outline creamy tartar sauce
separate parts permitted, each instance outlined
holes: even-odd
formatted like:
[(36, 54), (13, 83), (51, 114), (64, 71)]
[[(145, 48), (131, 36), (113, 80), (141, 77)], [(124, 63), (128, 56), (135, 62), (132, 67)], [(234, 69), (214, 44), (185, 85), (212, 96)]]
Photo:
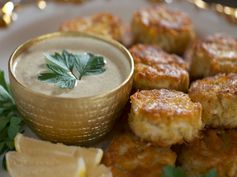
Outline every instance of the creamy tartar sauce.
[[(47, 71), (45, 58), (44, 53), (53, 54), (56, 52), (62, 53), (60, 52), (64, 49), (70, 52), (76, 54), (84, 52), (92, 52), (84, 49), (76, 50), (75, 51), (75, 47), (67, 47), (70, 42), (75, 43), (74, 38), (70, 38), (66, 40), (60, 39), (54, 39), (49, 42), (44, 42), (37, 45), (24, 52), (19, 56), (14, 64), (14, 72), (15, 76), (20, 83), (36, 92), (42, 93), (48, 95), (52, 95), (62, 97), (84, 97), (93, 96), (105, 93), (119, 86), (126, 78), (129, 72), (129, 65), (128, 61), (124, 60), (118, 60), (118, 58), (108, 57), (100, 53), (91, 53), (102, 55), (106, 61), (106, 65), (105, 67), (106, 71), (102, 73), (97, 75), (83, 76), (81, 80), (77, 81), (76, 86), (72, 89), (63, 89), (58, 87), (53, 83), (49, 83), (38, 80), (38, 74)], [(67, 43), (67, 45), (60, 44), (62, 43)]]

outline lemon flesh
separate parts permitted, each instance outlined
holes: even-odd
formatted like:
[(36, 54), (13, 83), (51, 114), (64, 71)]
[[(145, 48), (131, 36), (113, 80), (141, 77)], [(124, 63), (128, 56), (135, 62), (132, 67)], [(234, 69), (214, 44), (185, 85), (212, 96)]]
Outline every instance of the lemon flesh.
[(97, 165), (100, 163), (103, 156), (103, 152), (101, 149), (97, 148), (86, 148), (74, 146), (67, 146), (63, 144), (56, 144), (49, 142), (35, 139), (23, 136), (22, 134), (18, 134), (15, 138), (15, 147), (17, 152), (21, 152), (26, 154), (37, 155), (37, 154), (46, 155), (50, 154), (61, 155), (78, 157), (82, 157), (85, 161), (85, 163), (88, 168), (92, 168), (92, 167)]
[(111, 168), (109, 168), (104, 165), (97, 165), (99, 166), (94, 166), (89, 172), (88, 170), (88, 174), (87, 177), (113, 177), (112, 173), (110, 169)]
[(37, 155), (31, 155), (18, 152), (10, 152), (6, 154), (7, 169), (11, 177), (85, 177), (86, 175), (86, 169), (84, 161), (82, 158), (78, 158), (66, 156), (58, 155), (45, 156)]

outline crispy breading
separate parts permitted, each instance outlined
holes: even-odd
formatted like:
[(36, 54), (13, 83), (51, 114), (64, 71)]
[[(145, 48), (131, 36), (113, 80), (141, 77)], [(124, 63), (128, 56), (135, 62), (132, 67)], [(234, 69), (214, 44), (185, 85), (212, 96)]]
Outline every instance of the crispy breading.
[(185, 50), (194, 38), (195, 34), (194, 33), (192, 24), (191, 20), (185, 13), (174, 10), (169, 9), (164, 6), (158, 6), (142, 9), (134, 13), (132, 21), (132, 30), (134, 34), (135, 41), (138, 42), (150, 44), (156, 44), (166, 51), (172, 53), (183, 54)]
[(207, 172), (212, 169), (216, 169), (219, 177), (237, 177), (237, 130), (232, 129), (228, 131), (218, 130), (209, 130), (203, 135), (203, 139), (197, 140), (191, 143), (186, 145), (182, 148), (181, 152), (178, 157), (179, 162), (185, 170), (188, 177), (200, 177)]
[(156, 46), (139, 44), (132, 47), (130, 51), (134, 59), (135, 64), (134, 81), (134, 87), (137, 89), (155, 89), (164, 88), (177, 90), (182, 91), (187, 91), (189, 84), (189, 75), (187, 71), (187, 65), (184, 60), (176, 55), (172, 55), (165, 52)]
[(237, 73), (237, 39), (223, 34), (217, 34), (209, 36), (206, 39), (200, 40), (194, 43), (193, 47), (191, 47), (187, 53), (187, 58), (191, 59), (191, 64), (190, 73), (192, 78), (198, 78), (210, 76), (215, 75), (219, 73)]
[(112, 168), (112, 172), (114, 177), (145, 177), (143, 176), (150, 177), (157, 177), (161, 176), (162, 168), (167, 165), (174, 165), (176, 160), (176, 154), (168, 148), (155, 147), (152, 144), (141, 141), (138, 137), (129, 132), (125, 132), (114, 137), (111, 143), (105, 153), (103, 161), (106, 165)]
[(92, 16), (83, 17), (79, 17), (66, 21), (61, 25), (60, 30), (63, 31), (79, 31), (97, 34), (110, 38), (114, 39), (118, 41), (122, 41), (123, 31), (123, 25), (119, 17), (113, 15), (109, 13), (99, 13)]
[(131, 111), (129, 117), (129, 124), (134, 133), (138, 136), (143, 139), (151, 142), (160, 146), (169, 146), (178, 143), (188, 142), (199, 136), (199, 132), (202, 128), (202, 124), (201, 117), (202, 109), (201, 104), (197, 103), (193, 103), (187, 94), (181, 92), (162, 89), (160, 90), (145, 90), (136, 92), (135, 94), (131, 96)]
[(202, 104), (203, 110), (202, 118), (205, 125), (212, 127), (218, 127), (233, 128), (237, 127), (237, 74), (231, 73), (233, 74), (221, 74), (193, 82), (190, 88), (189, 93), (190, 98), (195, 102), (198, 102)]

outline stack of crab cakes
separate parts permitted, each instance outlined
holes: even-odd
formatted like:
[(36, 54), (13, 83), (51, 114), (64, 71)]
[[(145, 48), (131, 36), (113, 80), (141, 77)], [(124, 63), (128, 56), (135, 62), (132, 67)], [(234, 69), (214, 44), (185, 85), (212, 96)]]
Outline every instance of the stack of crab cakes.
[[(182, 54), (193, 38), (194, 34), (191, 23), (188, 17), (182, 13), (174, 12), (163, 7), (141, 10), (134, 14), (132, 24), (135, 40), (141, 44), (136, 44), (130, 48), (131, 55), (133, 56), (135, 65), (134, 80), (134, 89), (138, 91), (131, 96), (131, 107), (129, 115), (128, 122), (130, 129), (124, 133), (114, 137), (105, 154), (104, 163), (112, 168), (114, 177), (148, 177), (161, 176), (163, 167), (167, 165), (175, 165), (177, 154), (170, 149), (172, 145), (190, 142), (199, 137), (201, 129), (203, 128), (202, 119), (202, 107), (200, 103), (192, 102), (187, 93), (189, 85), (189, 79), (188, 66), (186, 61), (176, 54)], [(152, 20), (157, 20), (158, 23), (148, 24), (147, 28), (155, 28), (155, 34), (159, 36), (150, 35), (150, 29), (143, 30), (143, 26), (139, 24), (139, 20)], [(175, 14), (180, 21), (176, 23), (176, 19), (171, 19), (162, 16), (167, 14)], [(158, 18), (152, 16), (156, 13), (165, 20), (160, 23), (165, 25), (159, 26)], [(145, 18), (138, 15), (140, 14), (147, 13)], [(170, 23), (170, 29), (167, 29), (169, 25), (164, 23)]]
[(185, 170), (189, 177), (200, 177), (211, 169), (215, 169), (219, 177), (237, 177), (237, 106), (237, 39), (221, 34), (214, 34), (202, 40), (197, 41), (187, 53), (191, 63), (190, 72), (192, 79), (200, 78), (192, 83), (189, 90), (189, 95), (192, 101), (202, 104), (203, 109), (202, 114), (202, 120), (205, 126), (205, 130), (202, 134), (202, 138), (186, 144), (182, 146), (181, 152), (179, 153), (178, 162)]
[(199, 137), (200, 132), (203, 127), (201, 116), (202, 114), (202, 108), (201, 104), (193, 102), (189, 97), (189, 95), (182, 92), (187, 92), (189, 87), (189, 80), (188, 65), (186, 61), (176, 54), (183, 54), (186, 49), (194, 38), (194, 33), (191, 21), (186, 14), (165, 8), (163, 5), (146, 9), (142, 9), (134, 13), (132, 24), (132, 29), (134, 33), (135, 41), (140, 43), (130, 48), (131, 55), (133, 56), (135, 65), (134, 80), (134, 88), (139, 90), (131, 96), (131, 109), (128, 122), (133, 133), (141, 139), (160, 147), (169, 147), (173, 145), (191, 141)]
[[(144, 20), (153, 18), (152, 14), (156, 8), (136, 12), (132, 22), (138, 26), (132, 26), (135, 33), (135, 39), (140, 42), (147, 43), (134, 46), (130, 50), (135, 62), (135, 68), (134, 87), (137, 89), (150, 89), (146, 90), (138, 91), (131, 96), (131, 110), (129, 116), (129, 124), (132, 132), (142, 140), (151, 143), (156, 146), (163, 147), (172, 147), (177, 144), (181, 144), (179, 151), (177, 151), (177, 159), (176, 164), (180, 165), (185, 170), (187, 177), (200, 177), (212, 170), (217, 172), (218, 177), (237, 177), (237, 100), (237, 39), (223, 34), (215, 34), (200, 40), (193, 41), (191, 46), (186, 45), (185, 49), (178, 52), (172, 46), (164, 47), (162, 41), (156, 42), (158, 34), (163, 35), (162, 29), (155, 37), (155, 33), (159, 27), (158, 21)], [(165, 79), (161, 79), (167, 72), (159, 72), (163, 65), (175, 66), (189, 72), (192, 79), (201, 78), (201, 80), (194, 80), (188, 90), (188, 95), (178, 91), (185, 91), (189, 87), (176, 72), (176, 81), (167, 75)], [(172, 53), (183, 54), (181, 51), (185, 51), (185, 61), (173, 54), (164, 53), (160, 48)], [(170, 41), (164, 34), (164, 37), (167, 45)], [(150, 27), (143, 24), (151, 24), (154, 26)], [(148, 44), (156, 44), (159, 48)], [(143, 15), (143, 21), (138, 20)], [(146, 34), (154, 37), (147, 38)], [(179, 43), (176, 43), (177, 48)]]
[[(223, 34), (215, 34), (197, 40), (191, 20), (185, 13), (169, 9), (164, 6), (157, 6), (141, 9), (134, 13), (131, 23), (131, 28), (134, 38), (134, 42), (130, 52), (134, 59), (135, 66), (134, 79), (134, 86), (135, 93), (130, 97), (131, 109), (125, 124), (129, 125), (129, 129), (115, 136), (105, 152), (104, 163), (111, 167), (114, 177), (160, 177), (163, 167), (167, 165), (180, 165), (185, 171), (188, 177), (200, 177), (211, 169), (215, 169), (220, 177), (237, 177), (237, 69), (237, 39)], [(92, 16), (76, 18), (66, 22), (59, 28), (63, 31), (82, 31), (104, 36), (124, 43), (124, 23), (116, 16), (106, 13), (100, 13)], [(181, 145), (179, 151), (174, 152), (175, 145)]]

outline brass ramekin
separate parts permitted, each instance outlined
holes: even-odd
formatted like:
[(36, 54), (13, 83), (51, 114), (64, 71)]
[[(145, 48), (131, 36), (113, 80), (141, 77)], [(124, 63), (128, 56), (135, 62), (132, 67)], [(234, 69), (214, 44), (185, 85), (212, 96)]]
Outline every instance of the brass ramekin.
[[(111, 130), (114, 122), (127, 102), (132, 86), (134, 67), (133, 59), (128, 50), (119, 43), (113, 40), (107, 39), (89, 34), (77, 32), (57, 32), (55, 33), (47, 34), (28, 41), (17, 48), (11, 56), (9, 62), (9, 74), (12, 93), (19, 111), (27, 124), (37, 135), (43, 139), (55, 142), (59, 142), (69, 144), (87, 144), (95, 141), (102, 137)], [(59, 37), (62, 36), (71, 36), (69, 37), (80, 36), (91, 38), (105, 42), (115, 47), (125, 55), (130, 65), (130, 71), (128, 76), (124, 82), (116, 88), (104, 94), (89, 97), (75, 98), (69, 98), (50, 96), (36, 92), (26, 87), (18, 81), (13, 72), (13, 65), (19, 55), (35, 44), (46, 39)]]

